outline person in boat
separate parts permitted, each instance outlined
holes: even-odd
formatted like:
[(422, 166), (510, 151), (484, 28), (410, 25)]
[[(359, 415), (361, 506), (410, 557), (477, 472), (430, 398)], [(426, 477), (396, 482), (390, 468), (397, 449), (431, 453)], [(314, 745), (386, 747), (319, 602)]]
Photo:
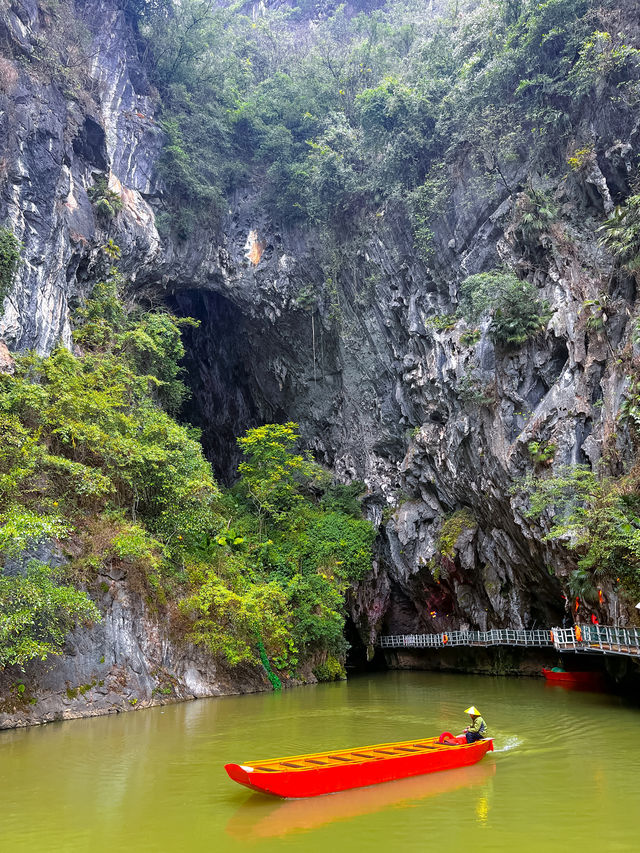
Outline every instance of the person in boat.
[(467, 743), (471, 743), (486, 738), (487, 728), (486, 723), (475, 706), (472, 706), (464, 711), (471, 716), (471, 724), (463, 731), (466, 736)]

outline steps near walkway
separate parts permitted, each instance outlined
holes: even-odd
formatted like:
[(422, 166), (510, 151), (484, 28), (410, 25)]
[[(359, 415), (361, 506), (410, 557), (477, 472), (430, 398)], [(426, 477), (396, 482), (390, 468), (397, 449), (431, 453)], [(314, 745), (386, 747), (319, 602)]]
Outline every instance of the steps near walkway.
[(628, 629), (609, 626), (578, 625), (571, 628), (554, 627), (547, 629), (526, 630), (506, 629), (493, 629), (489, 631), (451, 631), (434, 634), (392, 635), (379, 637), (379, 646), (383, 649), (429, 649), (462, 646), (471, 647), (510, 646), (540, 648), (554, 648), (559, 651), (589, 653), (613, 654), (640, 658), (640, 632), (636, 629)]

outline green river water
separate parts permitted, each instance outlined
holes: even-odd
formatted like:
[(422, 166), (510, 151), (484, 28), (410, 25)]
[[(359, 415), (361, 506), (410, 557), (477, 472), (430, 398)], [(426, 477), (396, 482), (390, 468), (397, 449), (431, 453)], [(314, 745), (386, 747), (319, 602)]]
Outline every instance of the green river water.
[[(45, 851), (217, 851), (303, 851), (331, 853), (346, 851), (433, 851), (439, 853), (602, 851), (639, 851), (640, 825), (638, 770), (640, 755), (640, 710), (613, 696), (547, 686), (542, 680), (395, 672), (356, 677), (347, 682), (265, 694), (204, 700), (109, 717), (66, 722), (25, 730), (0, 732), (0, 852)], [(473, 702), (482, 710), (497, 748), (476, 766), (308, 800), (283, 801), (252, 793), (227, 779), (222, 764), (421, 737), (462, 729), (468, 721), (462, 711)]]

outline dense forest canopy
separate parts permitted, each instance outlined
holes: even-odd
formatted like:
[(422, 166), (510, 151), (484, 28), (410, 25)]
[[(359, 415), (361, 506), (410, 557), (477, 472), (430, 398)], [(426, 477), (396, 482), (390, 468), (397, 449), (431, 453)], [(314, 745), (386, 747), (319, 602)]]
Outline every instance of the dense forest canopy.
[(220, 212), (229, 191), (247, 181), (259, 184), (264, 202), (276, 219), (286, 222), (298, 220), (341, 228), (397, 199), (407, 203), (412, 211), (418, 246), (428, 255), (430, 248), (430, 218), (445, 205), (451, 172), (472, 163), (481, 193), (498, 182), (513, 193), (511, 164), (524, 156), (544, 172), (567, 171), (565, 145), (574, 141), (578, 159), (588, 157), (589, 139), (573, 139), (577, 126), (585, 126), (613, 90), (617, 99), (635, 99), (639, 67), (634, 16), (621, 17), (620, 3), (577, 0), (456, 2), (435, 5), (419, 2), (387, 2), (382, 9), (356, 13), (353, 7), (338, 6), (310, 22), (308, 8), (281, 6), (275, 11), (255, 7), (244, 15), (242, 7), (203, 0), (139, 6), (139, 26), (144, 38), (152, 77), (162, 96), (162, 116), (167, 138), (160, 167), (174, 204), (171, 221), (178, 234), (188, 232), (198, 211)]

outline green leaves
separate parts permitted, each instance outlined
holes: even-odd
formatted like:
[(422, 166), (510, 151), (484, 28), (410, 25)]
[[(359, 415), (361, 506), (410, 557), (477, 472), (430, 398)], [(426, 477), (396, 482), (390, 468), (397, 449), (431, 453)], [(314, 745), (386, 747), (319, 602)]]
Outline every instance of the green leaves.
[(547, 302), (539, 299), (535, 286), (525, 280), (521, 281), (511, 272), (496, 270), (470, 276), (463, 281), (460, 287), (460, 313), (469, 322), (476, 323), (484, 316), (490, 316), (489, 335), (495, 343), (505, 347), (517, 347), (545, 328), (553, 313)]
[(611, 216), (599, 229), (603, 234), (603, 241), (613, 254), (622, 269), (638, 278), (640, 274), (640, 193), (630, 196), (624, 204), (616, 207)]
[(245, 458), (238, 468), (242, 481), (259, 513), (268, 515), (275, 522), (283, 520), (292, 509), (295, 503), (303, 500), (300, 491), (303, 480), (311, 478), (320, 469), (306, 456), (293, 452), (299, 439), (297, 424), (287, 423), (283, 425), (270, 424), (250, 430), (237, 441)]
[(640, 522), (637, 483), (633, 474), (618, 480), (598, 475), (584, 466), (565, 466), (557, 469), (552, 477), (542, 479), (531, 475), (525, 479), (523, 486), (529, 500), (529, 518), (540, 518), (550, 526), (546, 539), (560, 541), (578, 554), (578, 572), (574, 574), (572, 583), (585, 589), (593, 587), (593, 574), (603, 574), (613, 579), (618, 579), (634, 594), (640, 591)]
[(17, 504), (16, 503), (0, 514), (0, 552), (10, 557), (16, 557), (26, 550), (34, 547), (48, 539), (59, 539), (67, 537), (71, 529), (59, 516), (39, 514)]
[(2, 309), (2, 303), (11, 288), (20, 259), (21, 245), (10, 229), (3, 227), (0, 230), (0, 313)]
[(195, 552), (198, 561), (189, 568), (192, 590), (181, 606), (195, 620), (188, 637), (223, 656), (232, 666), (255, 658), (255, 644), (263, 643), (267, 654), (276, 667), (290, 671), (313, 655), (343, 655), (346, 648), (344, 638), (344, 593), (350, 584), (364, 577), (371, 568), (375, 529), (363, 519), (356, 498), (365, 488), (361, 482), (344, 487), (332, 483), (324, 471), (296, 449), (299, 438), (297, 423), (271, 424), (251, 430), (238, 440), (245, 458), (239, 467), (241, 478), (231, 493), (224, 496), (218, 509), (228, 518), (215, 538), (201, 539)]
[(57, 584), (52, 570), (33, 561), (25, 577), (6, 577), (0, 571), (0, 670), (7, 666), (14, 665), (22, 666), (34, 658), (44, 659), (51, 654), (61, 654), (67, 633), (80, 620), (100, 621), (101, 617), (95, 605), (86, 594), (69, 586)]

